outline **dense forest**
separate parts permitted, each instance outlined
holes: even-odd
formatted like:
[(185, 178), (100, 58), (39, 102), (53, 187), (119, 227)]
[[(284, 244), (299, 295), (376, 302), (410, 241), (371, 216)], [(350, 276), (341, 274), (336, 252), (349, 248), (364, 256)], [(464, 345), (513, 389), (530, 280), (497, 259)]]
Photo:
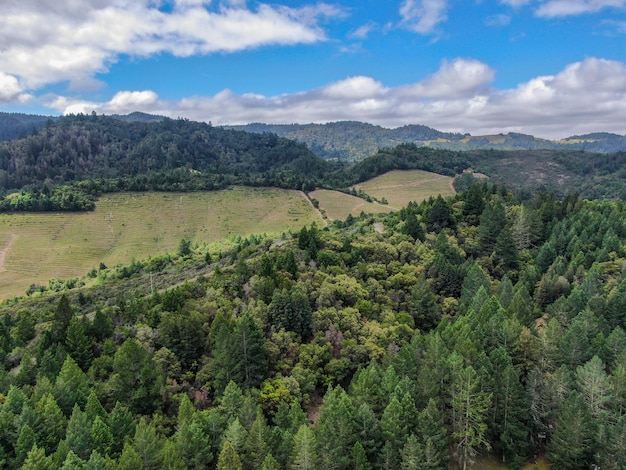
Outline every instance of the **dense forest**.
[(402, 143), (411, 143), (436, 149), (461, 151), (480, 150), (550, 150), (603, 152), (610, 153), (626, 150), (626, 136), (608, 133), (596, 133), (569, 137), (561, 140), (549, 140), (518, 133), (512, 133), (481, 136), (444, 132), (422, 125), (409, 125), (392, 129), (361, 122), (344, 121), (324, 124), (303, 124), (275, 125), (258, 123), (228, 127), (234, 129), (258, 133), (272, 133), (307, 144), (315, 154), (322, 158), (348, 162), (358, 162), (374, 154), (381, 149), (394, 147)]
[[(461, 175), (468, 170), (485, 174), (496, 184), (504, 184), (518, 196), (528, 198), (537, 191), (549, 189), (560, 197), (574, 191), (587, 198), (626, 199), (623, 181), (626, 176), (626, 152), (607, 154), (576, 151), (533, 150), (521, 151), (477, 150), (463, 152), (422, 147), (409, 143), (381, 150), (362, 161), (349, 165), (319, 159), (306, 146), (270, 133), (257, 134), (220, 128), (203, 123), (133, 114), (125, 117), (87, 115), (67, 116), (47, 123), (43, 129), (24, 138), (0, 143), (0, 211), (90, 210), (101, 193), (123, 191), (182, 191), (222, 189), (232, 185), (268, 186), (308, 191), (318, 187), (345, 190), (351, 186), (394, 169), (421, 169), (451, 176)], [(465, 176), (458, 181), (459, 189), (465, 188), (472, 178)]]
[(0, 305), (0, 460), (4, 468), (165, 469), (469, 469), (477, 459), (491, 456), (512, 469), (543, 455), (554, 469), (622, 469), (626, 456), (626, 203), (586, 201), (574, 194), (560, 200), (546, 193), (522, 201), (501, 186), (473, 184), (450, 200), (437, 197), (387, 215), (351, 217), (323, 229), (312, 225), (274, 240), (260, 235), (240, 240), (227, 252), (208, 251), (184, 239), (176, 252), (118, 267), (99, 266), (84, 279), (33, 287), (26, 296)]

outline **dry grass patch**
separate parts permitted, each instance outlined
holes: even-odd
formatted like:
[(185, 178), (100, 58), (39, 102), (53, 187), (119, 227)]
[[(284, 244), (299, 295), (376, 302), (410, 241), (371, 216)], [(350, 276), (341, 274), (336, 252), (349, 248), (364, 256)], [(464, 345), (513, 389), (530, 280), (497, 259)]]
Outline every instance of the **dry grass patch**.
[(395, 170), (355, 186), (356, 190), (361, 189), (369, 195), (379, 200), (385, 198), (393, 209), (398, 209), (405, 206), (412, 201), (419, 202), (432, 196), (440, 195), (443, 197), (448, 197), (455, 194), (452, 184), (453, 178), (429, 172), (418, 170), (411, 170), (405, 171)]
[(363, 199), (336, 191), (319, 189), (308, 194), (310, 197), (318, 200), (320, 209), (325, 212), (328, 218), (332, 220), (344, 220), (350, 214), (357, 217), (361, 212), (370, 213), (387, 213), (393, 209), (385, 205), (370, 203)]
[(65, 279), (84, 275), (101, 262), (110, 266), (176, 250), (182, 237), (198, 243), (210, 243), (236, 235), (247, 236), (253, 234), (279, 234), (284, 231), (295, 230), (321, 219), (300, 192), (268, 188), (246, 188), (236, 187), (225, 191), (186, 193), (124, 193), (104, 195), (98, 202), (95, 211), (87, 213), (0, 214), (0, 250), (13, 239), (4, 257), (4, 269), (0, 271), (0, 298), (22, 295), (32, 283), (46, 285), (51, 278)]

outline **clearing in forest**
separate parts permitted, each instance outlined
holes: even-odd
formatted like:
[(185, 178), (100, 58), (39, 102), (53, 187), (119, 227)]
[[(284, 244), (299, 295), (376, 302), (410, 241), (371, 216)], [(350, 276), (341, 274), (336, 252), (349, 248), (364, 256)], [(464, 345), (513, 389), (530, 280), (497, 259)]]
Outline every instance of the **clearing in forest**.
[(82, 276), (103, 262), (108, 266), (123, 264), (168, 252), (175, 252), (181, 239), (185, 238), (197, 243), (209, 243), (239, 235), (243, 237), (253, 234), (279, 234), (284, 231), (299, 230), (302, 226), (320, 222), (319, 215), (299, 192), (279, 189), (235, 187), (224, 191), (180, 193), (127, 193), (105, 194), (97, 201), (96, 211), (76, 213), (42, 213), (0, 214), (0, 248), (4, 248), (4, 261), (0, 276), (0, 299), (24, 294), (31, 284), (47, 285), (50, 279), (65, 279)]
[(357, 190), (361, 189), (367, 194), (379, 200), (386, 199), (391, 209), (397, 210), (405, 206), (411, 201), (419, 202), (432, 196), (440, 195), (444, 197), (453, 196), (455, 192), (452, 186), (453, 178), (420, 170), (395, 170), (354, 186)]

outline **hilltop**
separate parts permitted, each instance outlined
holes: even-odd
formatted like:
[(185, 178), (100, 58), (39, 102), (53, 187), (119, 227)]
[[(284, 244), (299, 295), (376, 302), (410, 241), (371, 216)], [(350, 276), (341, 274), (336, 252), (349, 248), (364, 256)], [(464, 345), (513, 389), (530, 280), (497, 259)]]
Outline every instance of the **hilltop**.
[(577, 150), (608, 153), (626, 150), (626, 136), (607, 133), (596, 133), (569, 137), (559, 140), (549, 140), (518, 133), (512, 133), (480, 136), (442, 132), (423, 125), (410, 125), (391, 129), (360, 122), (347, 121), (322, 124), (296, 124), (286, 125), (252, 124), (228, 127), (235, 129), (258, 133), (269, 132), (307, 144), (314, 153), (322, 158), (348, 162), (359, 161), (383, 149), (391, 148), (403, 143), (411, 143), (432, 148), (461, 151), (490, 149), (497, 150)]

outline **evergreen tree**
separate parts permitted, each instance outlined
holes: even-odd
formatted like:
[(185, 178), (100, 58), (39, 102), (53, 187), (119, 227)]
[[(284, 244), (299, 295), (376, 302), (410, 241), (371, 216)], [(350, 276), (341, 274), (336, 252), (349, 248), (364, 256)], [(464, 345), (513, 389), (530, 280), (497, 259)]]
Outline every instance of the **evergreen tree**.
[(85, 405), (88, 396), (90, 392), (89, 381), (85, 374), (71, 357), (67, 356), (60, 371), (55, 383), (55, 398), (58, 404), (66, 416), (69, 416), (72, 411), (73, 407), (77, 404), (81, 407)]
[(111, 433), (113, 437), (113, 441), (111, 449), (111, 456), (115, 457), (120, 455), (123, 451), (126, 438), (135, 435), (135, 423), (132, 414), (129, 409), (118, 401), (115, 405), (109, 416), (109, 424)]
[(90, 331), (90, 335), (94, 337), (98, 341), (103, 341), (108, 338), (112, 335), (114, 330), (112, 321), (108, 315), (104, 314), (102, 310), (98, 308), (95, 313), (91, 326)]
[(404, 470), (410, 470), (427, 469), (423, 464), (425, 459), (423, 447), (413, 433), (407, 438), (406, 442), (401, 451), (401, 457), (400, 468)]
[(341, 387), (337, 385), (335, 389), (329, 388), (323, 400), (315, 430), (318, 454), (321, 460), (320, 464), (326, 469), (340, 469), (348, 467), (351, 457), (351, 452), (355, 439), (355, 410), (350, 398)]
[[(100, 416), (97, 416), (92, 422), (90, 434), (93, 449), (103, 455), (108, 455), (111, 450), (113, 443), (113, 436), (108, 425), (103, 420)], [(84, 416), (88, 419), (87, 415)]]
[(261, 470), (279, 470), (281, 469), (280, 465), (276, 459), (272, 456), (269, 452), (263, 461), (261, 468)]
[(67, 420), (51, 393), (46, 393), (37, 404), (35, 408), (35, 412), (38, 418), (36, 426), (34, 430), (37, 436), (37, 442), (49, 455), (55, 450), (59, 442), (65, 435)]
[(88, 422), (85, 415), (81, 410), (79, 406), (75, 405), (73, 409), (72, 414), (68, 422), (65, 439), (68, 446), (76, 455), (83, 459), (88, 459), (93, 449), (93, 443), (91, 437), (91, 425), (93, 424)]
[(404, 226), (403, 227), (403, 232), (413, 238), (414, 241), (425, 241), (425, 233), (420, 222), (418, 220), (414, 212), (411, 211), (407, 213)]
[(480, 378), (472, 366), (467, 366), (460, 369), (457, 374), (452, 374), (452, 424), (453, 432), (452, 436), (456, 444), (456, 452), (460, 467), (464, 470), (470, 467), (479, 448), (484, 447), (489, 448), (490, 444), (486, 439), (486, 412), (489, 408), (492, 396), (481, 390)]
[(45, 450), (34, 445), (28, 453), (23, 465), (20, 468), (23, 470), (53, 470), (52, 463), (50, 458), (45, 455)]
[(163, 379), (150, 354), (139, 342), (133, 339), (127, 339), (116, 352), (113, 363), (113, 373), (110, 380), (110, 386), (113, 391), (113, 399), (128, 404), (131, 410), (138, 413), (148, 414), (155, 410), (159, 403)]
[(143, 464), (140, 456), (138, 453), (130, 443), (131, 442), (126, 442), (120, 457), (118, 466), (119, 470), (143, 470)]
[(183, 420), (177, 432), (174, 436), (173, 444), (175, 444), (177, 452), (180, 456), (188, 469), (201, 469), (208, 468), (213, 460), (213, 454), (211, 444), (208, 437), (203, 428), (199, 417), (197, 415), (189, 420)]
[(427, 406), (420, 412), (419, 419), (420, 442), (424, 443), (424, 462), (425, 468), (442, 470), (447, 469), (449, 465), (448, 442), (447, 430), (445, 426), (445, 414), (440, 410), (436, 400), (432, 398), (428, 402)]
[(547, 457), (554, 467), (565, 470), (569, 470), (589, 468), (593, 461), (594, 439), (595, 428), (594, 422), (583, 398), (577, 392), (573, 392), (565, 400), (558, 414), (553, 435), (548, 447)]
[(258, 409), (256, 418), (249, 430), (246, 442), (246, 461), (251, 468), (260, 468), (262, 465), (270, 449), (268, 445), (269, 432), (266, 420), (262, 412)]
[(267, 362), (264, 349), (264, 338), (261, 329), (250, 315), (245, 314), (240, 320), (236, 326), (233, 339), (234, 343), (235, 362), (234, 378), (246, 388), (257, 387), (266, 378), (267, 370)]
[(315, 435), (311, 429), (306, 424), (302, 424), (299, 428), (293, 439), (293, 448), (291, 458), (291, 463), (290, 468), (293, 470), (314, 470), (320, 467), (318, 465), (317, 445)]
[(221, 451), (219, 455), (217, 466), (217, 470), (242, 470), (242, 464), (239, 455), (230, 442), (226, 440), (223, 445)]
[(440, 311), (436, 301), (436, 297), (431, 288), (424, 273), (418, 279), (416, 284), (411, 290), (411, 295), (409, 305), (409, 310), (414, 318), (416, 327), (423, 331), (429, 331), (437, 325), (441, 317)]
[(354, 468), (356, 470), (368, 470), (372, 468), (367, 458), (365, 450), (362, 445), (358, 440), (353, 447), (352, 456), (351, 468)]
[(177, 445), (169, 438), (164, 444), (160, 452), (161, 470), (187, 470), (188, 468), (186, 464), (178, 450)]
[(83, 371), (87, 371), (93, 359), (92, 344), (92, 339), (88, 336), (89, 328), (86, 318), (83, 315), (81, 318), (73, 317), (68, 325), (65, 341), (65, 347), (68, 353), (76, 362)]
[(139, 457), (142, 463), (142, 469), (149, 470), (158, 469), (160, 466), (160, 451), (162, 443), (154, 425), (148, 422), (143, 416), (137, 425), (133, 441), (133, 446)]

